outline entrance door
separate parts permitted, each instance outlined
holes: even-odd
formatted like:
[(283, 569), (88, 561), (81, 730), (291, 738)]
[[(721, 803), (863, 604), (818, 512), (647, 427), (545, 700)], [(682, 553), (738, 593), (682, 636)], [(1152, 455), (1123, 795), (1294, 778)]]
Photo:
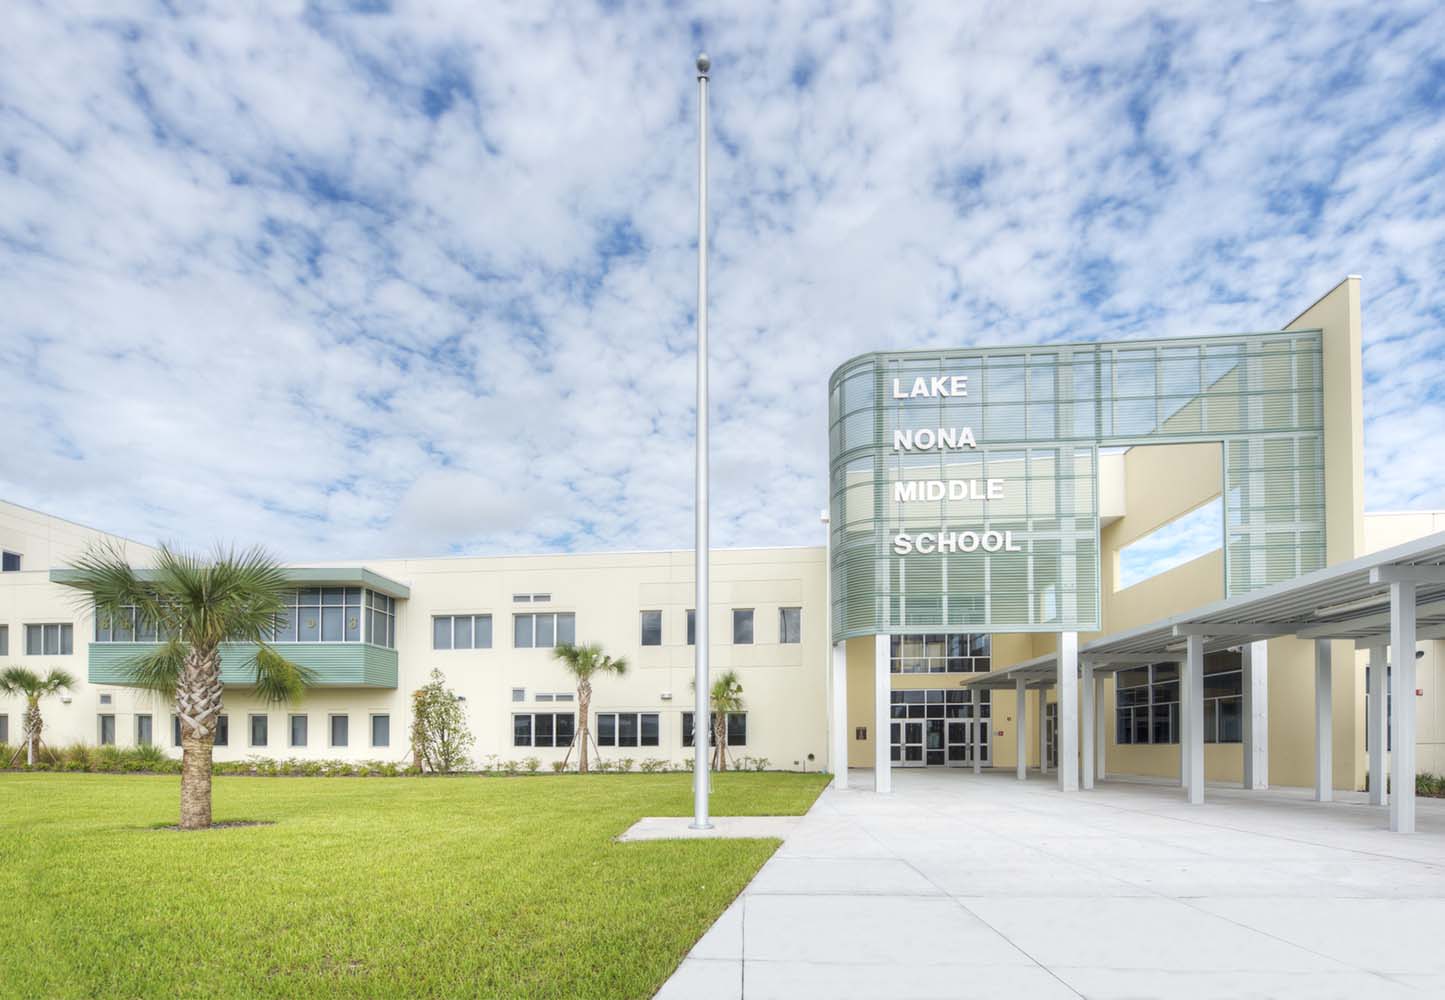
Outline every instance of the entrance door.
[(959, 690), (921, 690), (892, 691), (890, 738), (890, 759), (896, 766), (972, 766), (976, 752), (983, 764), (990, 761), (990, 693)]
[(1058, 703), (1050, 703), (1046, 706), (1045, 719), (1045, 733), (1048, 765), (1050, 769), (1057, 770), (1058, 764)]

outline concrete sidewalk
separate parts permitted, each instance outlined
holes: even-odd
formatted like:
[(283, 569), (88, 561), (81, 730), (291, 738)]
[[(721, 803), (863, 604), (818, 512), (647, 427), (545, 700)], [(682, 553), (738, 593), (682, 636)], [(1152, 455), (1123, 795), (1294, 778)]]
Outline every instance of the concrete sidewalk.
[[(700, 941), (658, 995), (663, 1000), (850, 998), (1258, 997), (1349, 998), (1445, 996), (1445, 807), (1422, 799), (1416, 835), (1390, 835), (1385, 810), (1350, 801), (1320, 806), (1297, 791), (1254, 793), (1211, 788), (1206, 805), (1189, 807), (1177, 787), (1112, 781), (1093, 791), (1063, 796), (1050, 778), (1019, 783), (1009, 774), (895, 769), (893, 795), (880, 798), (865, 790), (826, 791), (744, 892)], [(870, 787), (871, 774), (859, 772), (854, 785)]]

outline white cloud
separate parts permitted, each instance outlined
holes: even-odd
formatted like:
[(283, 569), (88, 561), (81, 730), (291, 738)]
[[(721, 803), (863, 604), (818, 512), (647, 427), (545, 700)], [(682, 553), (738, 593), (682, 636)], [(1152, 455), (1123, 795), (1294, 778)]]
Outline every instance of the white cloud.
[(825, 495), (825, 378), (847, 356), (880, 348), (1276, 329), (1347, 273), (1364, 273), (1369, 508), (1445, 507), (1445, 474), (1431, 456), (1445, 414), (1442, 274), (1445, 270), (1445, 68), (1437, 55), (1445, 14), (1433, 4), (1349, 7), (1094, 4), (1040, 12), (1010, 4), (885, 6), (863, 3), (689, 8), (400, 5), (373, 15), (301, 7), (99, 18), (38, 3), (12, 5), (0, 46), (0, 468), (0, 496), (145, 538), (263, 540), (288, 557), (686, 545), (691, 541), (694, 114), (691, 58), (700, 36), (714, 57), (714, 539), (719, 545), (815, 542)]

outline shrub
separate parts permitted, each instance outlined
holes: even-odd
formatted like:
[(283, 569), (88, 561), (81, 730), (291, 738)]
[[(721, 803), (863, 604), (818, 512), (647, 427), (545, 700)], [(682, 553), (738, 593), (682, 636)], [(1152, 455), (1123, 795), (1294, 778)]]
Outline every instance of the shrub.
[(613, 769), (614, 764), (599, 757), (593, 764), (592, 769), (599, 773), (610, 773)]
[(690, 773), (695, 770), (695, 759), (693, 756), (684, 757), (682, 768)]
[(666, 770), (668, 766), (668, 762), (664, 759), (654, 758), (647, 758), (640, 763), (640, 771), (644, 773), (655, 773)]
[(500, 766), (503, 773), (510, 776), (519, 773), (520, 767), (519, 761), (513, 759), (509, 759), (501, 762)]
[(523, 762), (523, 765), (528, 773), (535, 773), (541, 768), (541, 762), (539, 758), (534, 756), (526, 758)]
[(751, 769), (758, 772), (766, 771), (771, 761), (768, 758), (760, 757), (751, 759)]
[(629, 757), (623, 758), (617, 763), (617, 771), (625, 773), (630, 772), (636, 764), (635, 759)]
[(414, 755), (422, 762), (425, 768), (437, 773), (447, 773), (464, 768), (475, 741), (468, 727), (465, 713), (454, 692), (445, 687), (444, 678), (439, 670), (433, 669), (428, 684), (413, 693), (413, 722), (411, 734)]
[(565, 761), (555, 760), (551, 762), (552, 771), (559, 774), (564, 772), (567, 768), (567, 764)]

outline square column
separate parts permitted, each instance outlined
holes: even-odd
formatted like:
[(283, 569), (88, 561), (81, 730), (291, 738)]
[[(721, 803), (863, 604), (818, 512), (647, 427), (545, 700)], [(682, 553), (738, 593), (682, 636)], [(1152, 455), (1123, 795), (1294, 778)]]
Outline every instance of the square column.
[(848, 751), (849, 743), (847, 701), (847, 670), (846, 643), (841, 641), (833, 644), (831, 652), (831, 721), (830, 732), (832, 743), (830, 750), (830, 765), (833, 771), (833, 787), (845, 790), (848, 786)]
[(1096, 688), (1093, 664), (1087, 663), (1083, 664), (1080, 685), (1081, 705), (1080, 712), (1081, 740), (1080, 763), (1081, 768), (1080, 779), (1081, 787), (1086, 790), (1093, 790), (1095, 781), (1095, 745), (1097, 737), (1098, 725), (1096, 702)]
[[(975, 697), (973, 727), (974, 739), (972, 768), (975, 775), (981, 774), (981, 759), (988, 735), (985, 721), (981, 716), (981, 692), (976, 692)], [(991, 718), (987, 724), (991, 726)]]
[(1047, 687), (1039, 687), (1036, 691), (1037, 698), (1038, 720), (1039, 768), (1042, 776), (1048, 773), (1047, 755), (1048, 745), (1046, 720), (1047, 716)]
[(1390, 584), (1391, 608), (1391, 689), (1392, 699), (1390, 747), (1391, 794), (1389, 798), (1391, 831), (1410, 834), (1415, 828), (1416, 740), (1415, 659), (1416, 643), (1416, 584), (1412, 582), (1394, 582)]
[(1315, 802), (1332, 802), (1333, 767), (1332, 746), (1332, 657), (1331, 642), (1326, 639), (1315, 639)]
[(1110, 731), (1108, 706), (1106, 696), (1106, 677), (1102, 674), (1095, 676), (1095, 698), (1098, 715), (1096, 722), (1098, 733), (1096, 747), (1096, 780), (1102, 782), (1107, 779), (1106, 754)]
[(1243, 787), (1250, 790), (1268, 789), (1268, 641), (1257, 641), (1244, 646), (1241, 651), (1242, 664)]
[(1192, 718), (1189, 708), (1192, 690), (1188, 680), (1189, 664), (1187, 658), (1178, 662), (1180, 693), (1179, 732), (1178, 736), (1179, 746), (1179, 785), (1187, 791), (1189, 786), (1190, 766), (1190, 752), (1192, 745), (1190, 738), (1190, 725)]
[(1015, 680), (1016, 704), (1015, 722), (1016, 726), (1016, 775), (1018, 780), (1022, 781), (1026, 780), (1027, 764), (1027, 703), (1025, 682), (1021, 677)]
[(1187, 679), (1181, 687), (1188, 694), (1184, 710), (1188, 717), (1187, 734), (1188, 749), (1187, 786), (1189, 804), (1202, 804), (1204, 800), (1203, 690), (1203, 678), (1204, 636), (1191, 635), (1186, 638), (1186, 655)]
[(890, 726), (891, 721), (890, 640), (890, 635), (875, 635), (875, 700), (874, 741), (875, 754), (874, 775), (874, 792), (882, 794), (891, 793)]
[(1079, 789), (1079, 748), (1078, 645), (1078, 632), (1060, 632), (1059, 641), (1057, 687), (1058, 693), (1057, 730), (1059, 765), (1058, 772), (1058, 783), (1060, 791), (1073, 792)]
[(1376, 645), (1369, 648), (1368, 710), (1366, 721), (1369, 759), (1368, 766), (1369, 802), (1373, 805), (1385, 805), (1388, 799), (1386, 773), (1388, 714), (1389, 706), (1386, 681), (1389, 673), (1389, 668), (1385, 645)]

